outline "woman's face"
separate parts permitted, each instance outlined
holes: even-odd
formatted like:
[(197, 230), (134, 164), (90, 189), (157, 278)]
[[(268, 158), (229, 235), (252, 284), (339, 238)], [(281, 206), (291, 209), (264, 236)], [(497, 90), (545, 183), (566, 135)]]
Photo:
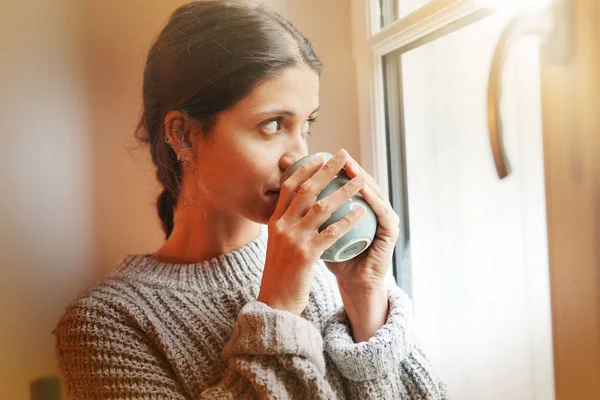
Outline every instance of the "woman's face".
[(279, 194), (270, 191), (279, 190), (279, 181), (283, 171), (300, 158), (308, 154), (307, 138), (312, 120), (316, 117), (319, 104), (319, 75), (309, 67), (289, 67), (276, 77), (263, 81), (250, 94), (235, 105), (218, 116), (209, 141), (198, 141), (195, 150), (199, 175), (198, 188), (198, 198), (207, 212), (216, 212), (231, 215), (239, 215), (255, 222), (266, 224), (275, 210)]

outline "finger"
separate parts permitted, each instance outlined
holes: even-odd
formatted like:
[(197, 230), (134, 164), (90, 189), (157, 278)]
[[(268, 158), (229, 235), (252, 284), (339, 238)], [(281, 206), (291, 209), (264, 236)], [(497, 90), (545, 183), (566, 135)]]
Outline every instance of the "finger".
[(372, 189), (370, 185), (366, 185), (360, 192), (376, 214), (378, 223), (382, 228), (391, 232), (396, 232), (399, 228), (399, 217), (393, 209), (389, 201), (383, 199)]
[(334, 156), (330, 159), (313, 175), (307, 180), (302, 183), (298, 188), (295, 196), (287, 210), (284, 214), (284, 217), (298, 220), (304, 217), (315, 202), (318, 196), (323, 190), (335, 177), (342, 169), (349, 159), (349, 155), (346, 150), (342, 149)]
[(345, 169), (349, 177), (353, 178), (358, 175), (364, 174), (366, 177), (369, 185), (378, 196), (387, 201), (389, 198), (388, 196), (378, 184), (376, 180), (369, 174), (353, 159), (351, 159), (346, 166)]
[(287, 179), (281, 186), (278, 202), (272, 218), (277, 219), (281, 218), (285, 213), (296, 195), (299, 186), (314, 175), (321, 167), (325, 161), (324, 155), (319, 155), (310, 161), (304, 164)]
[(336, 241), (347, 233), (362, 219), (365, 214), (364, 206), (360, 205), (342, 218), (329, 226), (318, 234), (316, 236), (313, 242), (313, 246), (323, 252), (333, 245)]
[(340, 188), (331, 194), (321, 199), (313, 204), (310, 209), (303, 218), (300, 223), (303, 228), (311, 229), (315, 230), (328, 220), (335, 211), (337, 210), (364, 187), (366, 183), (366, 179), (364, 175), (359, 175), (345, 184)]

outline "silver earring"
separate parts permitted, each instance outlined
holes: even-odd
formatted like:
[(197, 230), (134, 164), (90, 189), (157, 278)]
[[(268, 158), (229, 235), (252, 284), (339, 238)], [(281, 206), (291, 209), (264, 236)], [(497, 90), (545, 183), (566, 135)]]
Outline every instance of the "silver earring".
[(171, 139), (169, 135), (165, 135), (165, 139), (164, 139), (167, 144), (170, 144), (171, 143)]

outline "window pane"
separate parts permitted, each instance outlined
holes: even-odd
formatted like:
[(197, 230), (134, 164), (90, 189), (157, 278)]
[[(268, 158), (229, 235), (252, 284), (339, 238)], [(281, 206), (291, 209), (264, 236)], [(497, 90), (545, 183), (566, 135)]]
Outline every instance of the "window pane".
[[(492, 57), (501, 32), (511, 17), (510, 13), (498, 12), (401, 54), (393, 53), (384, 58), (390, 161), (391, 195), (396, 212), (408, 221), (406, 208), (410, 209), (410, 230), (405, 226), (405, 238), (398, 243), (395, 267), (399, 284), (409, 283), (421, 337), (450, 387), (450, 397), (467, 400), (531, 399), (534, 389), (540, 391), (536, 398), (551, 398), (552, 385), (536, 386), (538, 382), (552, 382), (551, 331), (545, 321), (549, 321), (548, 271), (540, 89), (539, 38), (523, 37), (511, 47), (502, 78), (501, 116), (504, 127), (504, 143), (513, 171), (507, 179), (498, 179), (490, 147), (487, 122), (487, 86)], [(490, 392), (489, 388), (497, 382), (512, 382), (500, 391)]]

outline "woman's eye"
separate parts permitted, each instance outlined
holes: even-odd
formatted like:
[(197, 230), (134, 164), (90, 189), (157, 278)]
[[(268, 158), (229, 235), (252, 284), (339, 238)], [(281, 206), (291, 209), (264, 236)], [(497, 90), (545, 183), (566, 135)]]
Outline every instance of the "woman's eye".
[(277, 133), (280, 129), (280, 121), (278, 120), (272, 120), (263, 125), (262, 129), (267, 133), (269, 134), (273, 134)]

